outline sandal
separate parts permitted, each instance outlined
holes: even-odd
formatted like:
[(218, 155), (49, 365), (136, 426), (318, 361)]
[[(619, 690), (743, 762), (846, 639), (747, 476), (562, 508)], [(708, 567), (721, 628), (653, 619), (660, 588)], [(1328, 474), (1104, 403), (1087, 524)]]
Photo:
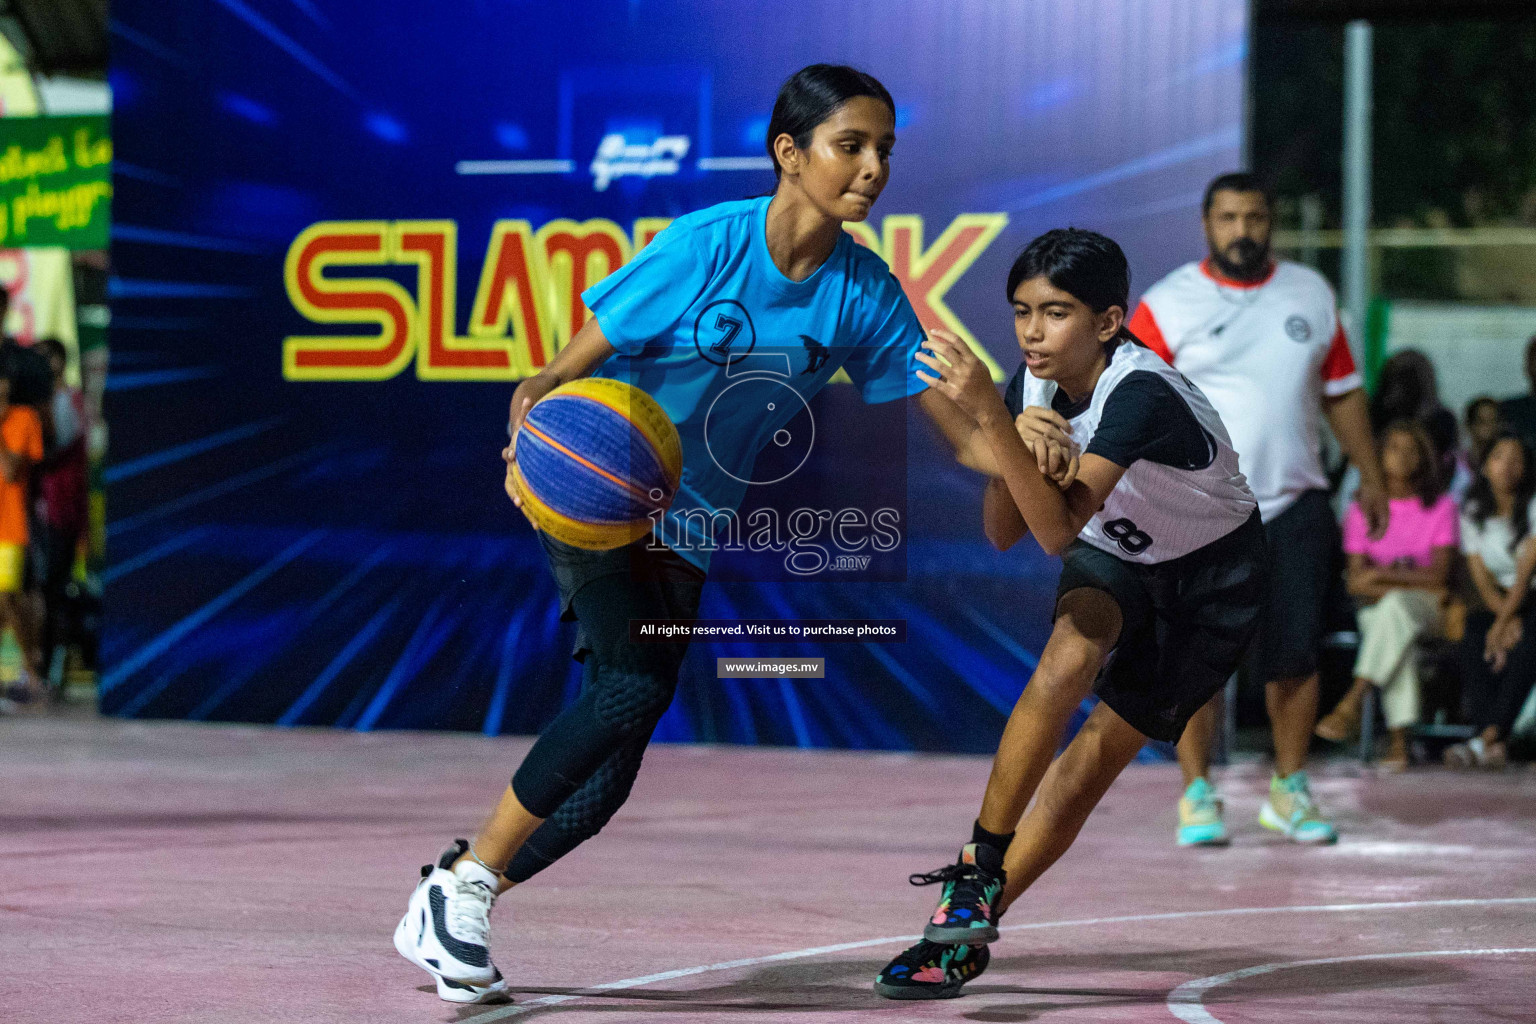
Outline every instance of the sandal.
[(1317, 737), (1333, 742), (1342, 743), (1350, 742), (1358, 734), (1361, 724), (1362, 715), (1359, 706), (1352, 709), (1342, 703), (1316, 723), (1314, 732)]
[(1470, 769), (1478, 766), (1480, 762), (1477, 752), (1471, 746), (1472, 741), (1451, 745), (1443, 751), (1442, 758), (1443, 762), (1447, 767), (1455, 769)]

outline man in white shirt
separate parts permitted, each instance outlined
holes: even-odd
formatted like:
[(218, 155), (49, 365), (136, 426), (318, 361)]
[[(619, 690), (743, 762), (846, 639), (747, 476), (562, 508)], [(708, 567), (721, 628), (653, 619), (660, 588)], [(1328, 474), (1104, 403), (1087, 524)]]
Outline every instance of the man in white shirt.
[[(1135, 335), (1193, 382), (1205, 395), (1225, 423), (1264, 520), (1270, 554), (1270, 598), (1249, 665), (1264, 680), (1275, 749), (1276, 771), (1259, 822), (1301, 843), (1335, 842), (1336, 832), (1312, 798), (1304, 768), (1317, 713), (1319, 657), (1332, 564), (1340, 542), (1321, 460), (1320, 419), (1325, 416), (1345, 453), (1361, 472), (1359, 499), (1376, 537), (1385, 529), (1388, 512), (1364, 391), (1339, 318), (1333, 290), (1323, 276), (1304, 266), (1271, 258), (1272, 203), (1261, 181), (1250, 173), (1218, 176), (1207, 189), (1202, 211), (1209, 257), (1179, 268), (1147, 290), (1127, 326)], [(1192, 719), (1177, 747), (1186, 789), (1180, 804), (1180, 845), (1224, 845), (1227, 840), (1220, 799), (1208, 781), (1210, 750), (1216, 715), (1213, 703)]]

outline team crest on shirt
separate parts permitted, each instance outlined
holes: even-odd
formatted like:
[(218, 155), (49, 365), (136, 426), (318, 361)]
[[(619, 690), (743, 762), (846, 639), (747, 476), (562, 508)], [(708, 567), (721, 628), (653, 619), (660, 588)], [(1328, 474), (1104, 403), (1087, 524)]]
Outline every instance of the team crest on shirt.
[(1310, 323), (1303, 317), (1299, 315), (1292, 315), (1285, 320), (1284, 328), (1288, 337), (1295, 342), (1302, 343), (1309, 341), (1312, 336), (1312, 329)]

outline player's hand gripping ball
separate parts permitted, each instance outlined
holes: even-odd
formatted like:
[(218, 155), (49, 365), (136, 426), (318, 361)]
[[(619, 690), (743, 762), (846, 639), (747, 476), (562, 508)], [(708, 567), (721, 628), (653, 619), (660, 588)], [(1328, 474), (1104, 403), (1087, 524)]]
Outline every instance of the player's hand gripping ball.
[(647, 535), (657, 513), (669, 507), (676, 495), (682, 467), (681, 442), (675, 426), (651, 396), (626, 382), (601, 378), (585, 378), (557, 387), (529, 408), (514, 441), (511, 485), (532, 525), (556, 539), (583, 549), (604, 550), (621, 547)]

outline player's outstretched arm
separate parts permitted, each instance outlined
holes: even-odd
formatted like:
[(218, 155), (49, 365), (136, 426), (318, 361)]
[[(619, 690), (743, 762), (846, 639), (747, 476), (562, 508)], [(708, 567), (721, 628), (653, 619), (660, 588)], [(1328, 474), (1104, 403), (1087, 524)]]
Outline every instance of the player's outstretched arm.
[(1003, 479), (995, 477), (989, 480), (983, 496), (983, 528), (988, 541), (999, 551), (1007, 551), (1028, 533), (1028, 528)]
[[(915, 395), (918, 405), (944, 436), (954, 450), (957, 463), (995, 479), (1001, 476), (995, 457), (974, 417), (938, 388), (931, 387)], [(1055, 423), (1025, 423), (1031, 416), (1018, 417), (1019, 431), (1026, 441), (1038, 440), (1043, 442), (1034, 446), (1043, 472), (1063, 489), (1070, 485), (1077, 472), (1077, 458), (1072, 448), (1065, 419), (1053, 413), (1048, 413)], [(945, 331), (934, 331), (935, 336), (952, 344), (965, 345), (957, 336)], [(931, 378), (919, 371), (918, 376), (931, 382)]]
[(515, 433), (528, 409), (550, 391), (563, 384), (589, 375), (616, 351), (603, 334), (596, 317), (588, 321), (546, 367), (537, 374), (521, 382), (515, 390), (509, 412), (509, 427)]
[(962, 340), (936, 332), (923, 345), (928, 352), (919, 352), (916, 358), (933, 372), (917, 371), (920, 378), (952, 400), (974, 419), (986, 440), (1019, 513), (1044, 550), (1054, 555), (1065, 549), (1102, 504), (1126, 470), (1096, 455), (1083, 455), (1076, 480), (1063, 492), (1042, 471), (1037, 454), (1028, 446), (996, 390), (984, 365)]
[(968, 468), (995, 478), (998, 474), (990, 449), (979, 435), (975, 421), (954, 402), (941, 392), (931, 387), (916, 395), (918, 405), (949, 443), (955, 454), (956, 461)]
[(509, 440), (501, 455), (506, 465), (504, 489), (516, 507), (522, 508), (521, 498), (514, 484), (513, 469), (515, 462), (516, 435), (529, 408), (552, 390), (563, 384), (589, 375), (616, 351), (606, 338), (595, 317), (587, 322), (572, 339), (540, 373), (521, 382), (515, 390), (510, 404), (508, 430)]

